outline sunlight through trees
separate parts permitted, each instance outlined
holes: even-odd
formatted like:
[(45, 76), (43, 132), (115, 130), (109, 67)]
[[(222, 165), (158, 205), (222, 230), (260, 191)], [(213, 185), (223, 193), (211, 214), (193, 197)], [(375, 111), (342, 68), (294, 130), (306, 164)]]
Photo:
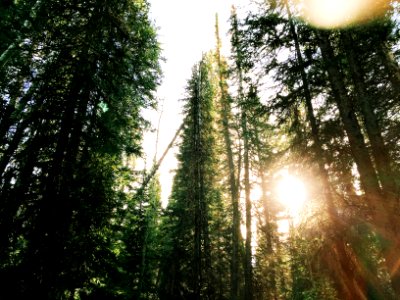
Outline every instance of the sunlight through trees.
[[(87, 300), (258, 300), (339, 300), (400, 299), (400, 29), (398, 1), (380, 0), (351, 1), (283, 0), (254, 1), (247, 7), (227, 7), (231, 12), (230, 20), (215, 19), (214, 47), (193, 62), (180, 103), (182, 123), (164, 151), (150, 159), (143, 152), (143, 137), (153, 131), (161, 138), (160, 128), (172, 125), (162, 123), (156, 128), (145, 116), (144, 109), (157, 109), (156, 91), (161, 82), (163, 47), (159, 42), (156, 29), (149, 19), (151, 5), (145, 0), (78, 1), (40, 0), (1, 1), (0, 8), (0, 292), (0, 299)], [(166, 204), (160, 196), (165, 185), (159, 171), (170, 149), (177, 152), (175, 170), (168, 175), (173, 187)], [(190, 16), (181, 11), (171, 16), (190, 36)], [(184, 36), (179, 36), (182, 41), (174, 46), (192, 54)], [(221, 32), (220, 21), (230, 25), (229, 32)], [(162, 106), (176, 108), (166, 98)], [(224, 55), (223, 46), (231, 49), (229, 55)]]

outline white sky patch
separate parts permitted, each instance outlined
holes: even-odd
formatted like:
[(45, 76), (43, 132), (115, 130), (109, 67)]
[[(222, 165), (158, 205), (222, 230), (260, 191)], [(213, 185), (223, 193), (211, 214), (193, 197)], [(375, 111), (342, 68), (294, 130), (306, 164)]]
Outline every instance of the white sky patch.
[[(166, 61), (162, 63), (163, 81), (157, 92), (157, 96), (160, 100), (159, 107), (163, 106), (163, 110), (160, 127), (157, 157), (161, 156), (182, 122), (182, 102), (178, 100), (185, 97), (185, 88), (187, 81), (190, 77), (193, 65), (201, 59), (202, 54), (215, 49), (215, 14), (218, 13), (219, 21), (219, 29), (223, 47), (222, 51), (225, 55), (229, 53), (229, 38), (227, 34), (229, 27), (229, 18), (232, 5), (236, 5), (238, 9), (249, 6), (249, 0), (150, 0), (150, 18), (158, 29), (158, 37), (162, 50), (162, 56)], [(162, 203), (165, 208), (172, 185), (173, 173), (170, 173), (176, 168), (177, 162), (175, 156), (177, 148), (170, 151), (161, 166), (159, 171), (162, 190)], [(151, 166), (155, 151), (156, 137), (155, 132), (149, 132), (145, 134), (143, 147), (147, 158), (147, 169)], [(152, 121), (153, 127), (157, 128), (159, 112), (149, 110), (145, 112), (146, 118)], [(144, 165), (142, 161), (137, 167), (141, 169)]]

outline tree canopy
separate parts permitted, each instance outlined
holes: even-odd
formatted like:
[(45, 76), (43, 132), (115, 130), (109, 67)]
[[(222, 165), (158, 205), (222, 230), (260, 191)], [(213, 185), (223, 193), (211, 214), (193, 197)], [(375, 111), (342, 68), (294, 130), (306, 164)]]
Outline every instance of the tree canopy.
[[(222, 55), (222, 40), (217, 15), (215, 27), (216, 47), (203, 55), (193, 67), (182, 102), (183, 123), (159, 160), (155, 157), (149, 170), (141, 169), (143, 136), (152, 128), (142, 111), (147, 108), (157, 109), (156, 90), (161, 81), (161, 49), (154, 24), (149, 19), (150, 4), (142, 0), (98, 1), (21, 0), (0, 2), (0, 209), (0, 299), (206, 299), (210, 300), (301, 299), (400, 299), (400, 104), (399, 1), (370, 1), (369, 10), (355, 10), (339, 1), (325, 20), (317, 20), (315, 12), (328, 11), (328, 1), (266, 1), (255, 3), (247, 14), (239, 13), (233, 6), (230, 21), (230, 57)], [(178, 162), (171, 176), (173, 187), (165, 208), (161, 202), (162, 181), (157, 173), (168, 151), (176, 145)]]

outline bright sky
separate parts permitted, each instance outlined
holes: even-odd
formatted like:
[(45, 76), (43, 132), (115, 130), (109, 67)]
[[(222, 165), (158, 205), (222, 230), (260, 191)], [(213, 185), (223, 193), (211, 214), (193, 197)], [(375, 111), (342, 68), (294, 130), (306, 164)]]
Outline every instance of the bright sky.
[[(150, 17), (158, 28), (159, 41), (163, 50), (162, 55), (166, 61), (162, 63), (163, 77), (162, 84), (157, 92), (157, 96), (160, 100), (159, 108), (163, 107), (159, 137), (158, 154), (159, 158), (172, 139), (182, 121), (180, 100), (184, 97), (186, 84), (191, 75), (192, 66), (201, 59), (202, 54), (215, 48), (215, 14), (218, 13), (221, 39), (223, 44), (223, 53), (229, 53), (229, 38), (227, 34), (229, 27), (229, 18), (232, 4), (236, 6), (239, 11), (241, 7), (245, 12), (250, 0), (150, 0)], [(171, 189), (173, 175), (172, 171), (176, 166), (175, 154), (177, 149), (173, 149), (165, 159), (159, 171), (162, 188), (162, 201), (165, 206)], [(144, 140), (144, 149), (147, 154), (147, 168), (151, 165), (155, 149), (156, 133), (147, 133)], [(156, 129), (160, 112), (152, 112), (146, 112), (147, 117), (151, 119)]]

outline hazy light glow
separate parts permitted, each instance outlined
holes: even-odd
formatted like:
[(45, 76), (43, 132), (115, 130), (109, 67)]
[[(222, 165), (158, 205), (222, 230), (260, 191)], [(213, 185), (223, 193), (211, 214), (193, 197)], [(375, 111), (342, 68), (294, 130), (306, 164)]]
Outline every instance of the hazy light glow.
[(253, 187), (250, 192), (250, 197), (251, 201), (259, 201), (262, 197), (263, 196), (262, 189), (258, 186), (254, 187)]
[(299, 179), (287, 173), (282, 173), (281, 178), (278, 182), (276, 188), (278, 199), (287, 209), (291, 216), (298, 216), (303, 206), (307, 196), (306, 188), (303, 182)]
[(385, 5), (379, 5), (373, 0), (298, 0), (303, 9), (304, 19), (317, 27), (330, 28), (341, 27), (357, 23), (364, 22), (383, 13)]

